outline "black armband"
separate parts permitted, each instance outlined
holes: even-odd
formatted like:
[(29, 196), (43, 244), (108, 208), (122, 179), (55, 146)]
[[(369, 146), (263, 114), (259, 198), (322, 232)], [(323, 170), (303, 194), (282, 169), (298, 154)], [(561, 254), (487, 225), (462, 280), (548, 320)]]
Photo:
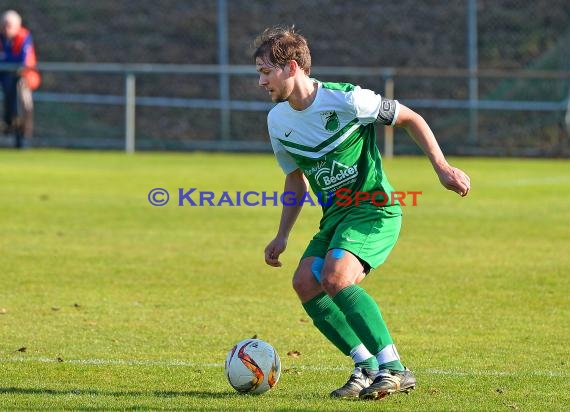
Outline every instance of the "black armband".
[(380, 108), (377, 118), (378, 122), (385, 125), (391, 125), (394, 121), (396, 114), (397, 105), (397, 101), (381, 97), (381, 101)]

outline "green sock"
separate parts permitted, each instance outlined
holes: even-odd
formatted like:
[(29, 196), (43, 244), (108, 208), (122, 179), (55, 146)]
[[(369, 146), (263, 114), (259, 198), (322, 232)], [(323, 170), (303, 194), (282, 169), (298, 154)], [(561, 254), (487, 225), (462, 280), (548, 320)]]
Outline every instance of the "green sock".
[(372, 371), (376, 371), (379, 370), (379, 366), (377, 360), (375, 356), (371, 356), (371, 357), (365, 360), (360, 362), (356, 362), (355, 365), (356, 367), (365, 368)]
[[(382, 317), (379, 307), (370, 295), (358, 285), (351, 285), (341, 290), (332, 300), (345, 315), (348, 323), (361, 341), (372, 354), (377, 354), (385, 347), (394, 343), (385, 322)], [(399, 360), (392, 360), (379, 366), (385, 368), (399, 370), (404, 370), (404, 368)]]
[(341, 312), (330, 297), (324, 293), (302, 304), (307, 313), (312, 319), (314, 324), (320, 332), (344, 354), (349, 357), (351, 349), (361, 344), (360, 340), (346, 321), (345, 315)]
[(380, 369), (386, 369), (400, 371), (404, 371), (405, 369), (400, 360), (396, 360), (394, 361), (386, 362), (379, 366)]

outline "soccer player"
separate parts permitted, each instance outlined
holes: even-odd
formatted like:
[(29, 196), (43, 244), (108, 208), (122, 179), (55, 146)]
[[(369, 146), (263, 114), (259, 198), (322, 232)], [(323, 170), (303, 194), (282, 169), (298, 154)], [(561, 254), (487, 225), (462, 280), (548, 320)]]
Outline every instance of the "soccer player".
[[(309, 187), (321, 198), (329, 198), (322, 193), (337, 193), (341, 190), (354, 196), (351, 202), (323, 202), (323, 214), (318, 231), (308, 245), (293, 276), (293, 286), (304, 308), (320, 332), (344, 354), (353, 358), (356, 367), (346, 384), (332, 392), (331, 397), (379, 399), (389, 394), (414, 389), (417, 381), (411, 371), (403, 365), (377, 303), (359, 284), (370, 270), (383, 263), (396, 242), (401, 227), (401, 209), (398, 202), (385, 202), (382, 196), (375, 198), (373, 192), (390, 194), (394, 191), (385, 174), (376, 142), (374, 123), (403, 127), (427, 155), (443, 186), (465, 197), (470, 189), (470, 178), (464, 173), (447, 162), (429, 126), (420, 115), (397, 101), (387, 99), (372, 91), (349, 84), (321, 82), (310, 77), (311, 57), (306, 39), (295, 31), (294, 27), (273, 27), (265, 30), (255, 41), (254, 59), (259, 77), (259, 86), (265, 89), (276, 106), (268, 114), (268, 131), (275, 155), (286, 176), (284, 190), (295, 193), (300, 200)], [(279, 257), (286, 247), (288, 236), (303, 205), (300, 201), (296, 205), (283, 207), (277, 234), (265, 249), (265, 261), (269, 266), (280, 267)], [(355, 198), (363, 193), (372, 196), (371, 200), (358, 202)]]
[(28, 146), (33, 133), (33, 110), (32, 91), (38, 88), (41, 81), (40, 76), (36, 68), (37, 64), (35, 50), (31, 34), (28, 29), (22, 26), (22, 18), (15, 10), (8, 10), (1, 15), (0, 22), (1, 27), (0, 34), (0, 62), (7, 63), (17, 63), (21, 65), (20, 69), (0, 72), (0, 80), (4, 94), (4, 119), (8, 130), (14, 129), (16, 137), (16, 148)]

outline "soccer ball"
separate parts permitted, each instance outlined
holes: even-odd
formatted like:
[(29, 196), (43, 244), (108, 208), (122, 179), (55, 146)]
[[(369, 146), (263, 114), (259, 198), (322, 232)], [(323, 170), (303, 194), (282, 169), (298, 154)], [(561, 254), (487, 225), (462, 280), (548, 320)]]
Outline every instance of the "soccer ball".
[(238, 343), (228, 352), (225, 363), (225, 370), (226, 376), (231, 386), (237, 391), (241, 393), (251, 393), (260, 394), (265, 392), (272, 388), (279, 380), (281, 369), (280, 359), (276, 351), (270, 344), (258, 339), (247, 339)]

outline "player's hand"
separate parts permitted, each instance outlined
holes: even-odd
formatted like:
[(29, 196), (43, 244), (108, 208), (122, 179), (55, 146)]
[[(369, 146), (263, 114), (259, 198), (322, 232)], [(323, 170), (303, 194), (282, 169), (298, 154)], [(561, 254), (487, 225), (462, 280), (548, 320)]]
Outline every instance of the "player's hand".
[(436, 170), (438, 176), (441, 183), (444, 187), (457, 193), (463, 197), (469, 193), (470, 189), (470, 179), (468, 175), (461, 170), (452, 166), (448, 164), (442, 167), (441, 167)]
[(265, 262), (269, 265), (275, 267), (281, 267), (282, 263), (278, 260), (280, 255), (286, 248), (287, 243), (287, 239), (282, 237), (276, 237), (266, 246), (265, 251)]

